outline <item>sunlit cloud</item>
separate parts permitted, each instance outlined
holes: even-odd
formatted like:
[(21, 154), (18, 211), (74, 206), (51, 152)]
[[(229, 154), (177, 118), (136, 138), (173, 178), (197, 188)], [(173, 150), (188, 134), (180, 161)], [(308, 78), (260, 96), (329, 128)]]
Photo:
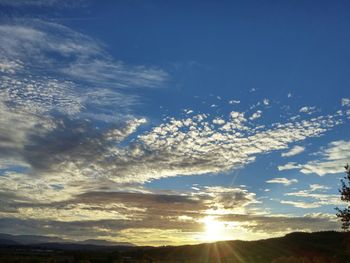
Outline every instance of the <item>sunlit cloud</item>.
[(297, 145), (292, 148), (287, 152), (282, 153), (281, 156), (284, 157), (289, 157), (297, 155), (305, 151), (305, 147), (301, 146), (299, 146)]
[(319, 160), (310, 161), (304, 164), (290, 163), (283, 165), (278, 166), (278, 170), (282, 170), (297, 169), (301, 172), (305, 174), (315, 173), (321, 176), (328, 174), (333, 174), (340, 173), (344, 172), (344, 165), (346, 165), (350, 158), (350, 142), (346, 141), (335, 141), (328, 144), (328, 146), (324, 148), (319, 152), (318, 156), (320, 156)]
[(291, 205), (298, 208), (306, 208), (304, 209), (313, 208), (317, 208), (321, 206), (321, 204), (312, 202), (293, 201), (291, 201), (281, 200), (280, 203), (282, 204), (286, 204)]
[(282, 184), (286, 186), (290, 185), (294, 183), (297, 183), (298, 181), (297, 179), (293, 179), (281, 178), (272, 178), (274, 179), (267, 180), (266, 183), (269, 183)]
[[(324, 192), (330, 189), (328, 187), (323, 185), (315, 184), (310, 184), (309, 189), (301, 190), (294, 192), (285, 193), (284, 195), (290, 197), (298, 198), (298, 201), (292, 200), (281, 200), (280, 202), (283, 204), (288, 204), (298, 208), (317, 208), (328, 205), (335, 206), (341, 206), (345, 204), (342, 202), (337, 194), (329, 194)], [(303, 199), (302, 201), (299, 199)]]

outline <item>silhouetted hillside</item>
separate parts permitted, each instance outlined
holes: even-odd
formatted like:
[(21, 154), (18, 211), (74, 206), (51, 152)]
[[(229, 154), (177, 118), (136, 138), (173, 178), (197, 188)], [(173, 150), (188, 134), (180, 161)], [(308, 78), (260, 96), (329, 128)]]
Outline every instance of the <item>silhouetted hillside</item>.
[[(206, 244), (181, 246), (175, 247), (163, 247), (146, 250), (144, 252), (138, 251), (139, 258), (150, 258), (157, 262), (219, 262), (223, 263), (228, 262), (261, 263), (300, 262), (307, 263), (311, 262), (323, 263), (350, 262), (350, 248), (350, 236), (348, 233), (332, 232), (318, 232), (316, 233), (292, 233), (280, 238), (274, 238), (256, 241), (229, 241)], [(134, 256), (136, 252), (132, 252), (129, 256)]]
[(205, 263), (229, 263), (294, 263), (298, 262), (307, 263), (350, 263), (350, 233), (330, 232), (304, 233), (292, 233), (280, 238), (273, 238), (264, 240), (252, 241), (226, 241), (195, 245), (152, 247), (99, 246), (79, 244), (73, 244), (51, 243), (31, 245), (22, 245), (14, 244), (0, 245), (0, 262), (10, 263), (15, 262), (19, 263), (40, 262), (72, 263), (81, 262), (99, 263), (140, 262), (154, 263), (158, 262)]

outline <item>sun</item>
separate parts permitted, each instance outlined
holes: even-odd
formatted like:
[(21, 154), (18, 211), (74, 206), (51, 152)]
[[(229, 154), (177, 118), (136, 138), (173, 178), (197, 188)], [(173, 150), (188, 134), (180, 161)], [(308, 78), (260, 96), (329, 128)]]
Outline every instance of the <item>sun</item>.
[(225, 226), (223, 222), (217, 221), (215, 216), (208, 216), (200, 220), (205, 224), (205, 228), (204, 239), (208, 241), (216, 241), (224, 239), (225, 233)]

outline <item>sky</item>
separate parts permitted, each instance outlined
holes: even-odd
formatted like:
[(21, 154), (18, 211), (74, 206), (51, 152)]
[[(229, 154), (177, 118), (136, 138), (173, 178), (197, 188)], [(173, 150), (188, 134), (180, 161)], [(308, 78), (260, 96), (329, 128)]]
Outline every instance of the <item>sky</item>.
[(0, 233), (55, 236), (71, 240), (100, 239), (144, 245), (174, 245), (238, 239), (253, 240), (283, 235), (295, 231), (339, 230), (341, 225), (335, 214), (335, 207), (345, 207), (339, 197), (340, 180), (344, 175), (344, 165), (350, 161), (350, 62), (350, 3), (346, 1), (194, 1), (127, 0), (123, 1), (63, 0), (0, 0)]

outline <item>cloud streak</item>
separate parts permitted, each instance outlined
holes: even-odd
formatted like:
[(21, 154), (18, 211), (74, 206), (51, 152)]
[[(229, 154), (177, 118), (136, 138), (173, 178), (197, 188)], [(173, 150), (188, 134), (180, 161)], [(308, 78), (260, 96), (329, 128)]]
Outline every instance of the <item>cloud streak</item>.
[(307, 209), (312, 208), (318, 208), (324, 206), (341, 206), (345, 204), (342, 202), (337, 194), (328, 194), (324, 192), (330, 189), (328, 187), (317, 184), (310, 184), (309, 189), (301, 190), (294, 192), (285, 193), (284, 195), (290, 197), (294, 198), (298, 198), (298, 200), (283, 200), (279, 201), (283, 204), (293, 205), (294, 207)]
[(293, 179), (281, 178), (272, 178), (274, 179), (267, 180), (266, 183), (282, 184), (286, 186), (288, 186), (294, 183), (297, 183), (298, 181), (297, 179)]
[(305, 174), (309, 174), (314, 173), (320, 176), (323, 176), (327, 174), (333, 174), (340, 173), (344, 172), (344, 165), (349, 161), (350, 157), (350, 141), (336, 141), (329, 143), (327, 147), (321, 150), (318, 155), (321, 156), (320, 160), (316, 160), (310, 161), (304, 164), (288, 163), (284, 165), (278, 166), (278, 170), (284, 170), (297, 169), (301, 172)]
[(286, 152), (281, 154), (282, 157), (289, 157), (297, 155), (305, 151), (305, 147), (299, 146), (295, 146), (291, 149), (289, 150), (291, 151)]

